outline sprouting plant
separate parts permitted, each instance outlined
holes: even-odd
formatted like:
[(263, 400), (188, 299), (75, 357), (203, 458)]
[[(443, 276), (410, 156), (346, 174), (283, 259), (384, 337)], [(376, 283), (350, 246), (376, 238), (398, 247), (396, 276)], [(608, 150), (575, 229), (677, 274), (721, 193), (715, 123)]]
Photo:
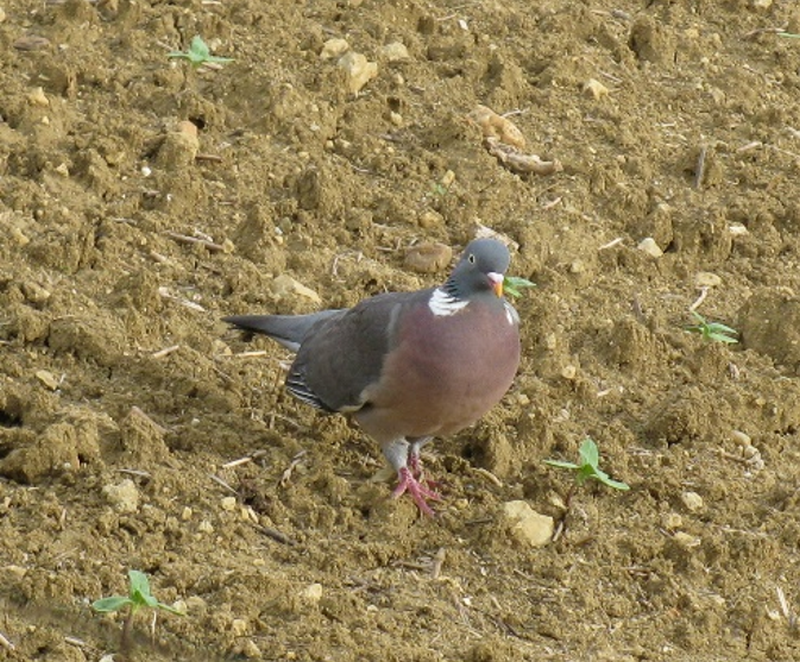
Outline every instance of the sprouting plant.
[(739, 342), (735, 337), (739, 333), (734, 329), (718, 322), (709, 322), (696, 311), (692, 310), (692, 314), (697, 322), (697, 324), (686, 327), (687, 332), (700, 334), (704, 340), (715, 341), (729, 344), (733, 344)]
[(431, 192), (433, 196), (438, 197), (443, 197), (448, 193), (449, 189), (448, 187), (439, 182), (434, 182), (431, 186)]
[(516, 298), (522, 296), (521, 289), (536, 287), (536, 284), (524, 278), (512, 276), (504, 276), (503, 287), (504, 292)]
[(629, 490), (630, 486), (623, 482), (612, 479), (607, 473), (599, 468), (599, 451), (597, 445), (591, 438), (586, 437), (579, 448), (579, 463), (575, 463), (556, 460), (544, 460), (547, 465), (575, 471), (576, 484), (581, 485), (588, 479), (593, 478), (612, 488), (620, 490)]
[(177, 52), (175, 51), (168, 53), (167, 57), (185, 59), (189, 61), (194, 67), (198, 67), (204, 64), (213, 63), (221, 64), (234, 61), (232, 58), (214, 56), (210, 54), (210, 50), (208, 46), (200, 36), (196, 35), (192, 40), (188, 51), (184, 52)]
[(800, 34), (785, 32), (778, 32), (777, 35), (781, 37), (788, 38), (800, 39)]
[(130, 639), (133, 619), (137, 611), (143, 608), (161, 610), (178, 615), (185, 615), (181, 611), (160, 602), (152, 595), (147, 575), (141, 571), (128, 570), (129, 582), (128, 596), (116, 595), (96, 600), (91, 606), (94, 610), (101, 613), (108, 613), (121, 611), (127, 609), (121, 637), (121, 647), (123, 651), (130, 650)]

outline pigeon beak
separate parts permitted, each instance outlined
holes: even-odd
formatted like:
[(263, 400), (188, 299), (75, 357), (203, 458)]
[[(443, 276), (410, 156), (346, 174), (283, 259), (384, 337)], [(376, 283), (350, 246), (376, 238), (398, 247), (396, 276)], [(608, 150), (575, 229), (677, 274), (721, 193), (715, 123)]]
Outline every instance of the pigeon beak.
[(487, 275), (491, 282), (492, 289), (499, 299), (503, 297), (503, 292), (504, 278), (503, 274), (495, 272), (489, 272)]

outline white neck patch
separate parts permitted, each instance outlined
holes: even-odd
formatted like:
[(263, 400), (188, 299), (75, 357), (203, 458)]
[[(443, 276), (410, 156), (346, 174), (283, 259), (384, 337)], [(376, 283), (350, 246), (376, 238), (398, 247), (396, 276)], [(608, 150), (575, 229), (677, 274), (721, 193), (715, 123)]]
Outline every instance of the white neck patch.
[(434, 316), (450, 316), (455, 314), (468, 305), (469, 301), (459, 299), (449, 294), (440, 288), (435, 289), (428, 302), (428, 305)]
[(508, 301), (504, 301), (504, 306), (507, 320), (510, 325), (520, 324), (520, 319), (518, 314), (516, 310)]

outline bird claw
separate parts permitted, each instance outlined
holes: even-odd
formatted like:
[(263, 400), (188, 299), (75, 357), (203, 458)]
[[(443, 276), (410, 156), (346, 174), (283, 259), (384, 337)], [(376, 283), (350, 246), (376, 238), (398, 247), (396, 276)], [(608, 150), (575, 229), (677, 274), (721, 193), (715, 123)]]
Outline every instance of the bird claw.
[(398, 498), (405, 493), (408, 492), (421, 512), (432, 517), (436, 515), (433, 510), (428, 504), (426, 499), (436, 500), (440, 500), (441, 496), (436, 492), (425, 485), (419, 482), (408, 467), (402, 467), (398, 472), (399, 481), (397, 486), (392, 493), (393, 498)]

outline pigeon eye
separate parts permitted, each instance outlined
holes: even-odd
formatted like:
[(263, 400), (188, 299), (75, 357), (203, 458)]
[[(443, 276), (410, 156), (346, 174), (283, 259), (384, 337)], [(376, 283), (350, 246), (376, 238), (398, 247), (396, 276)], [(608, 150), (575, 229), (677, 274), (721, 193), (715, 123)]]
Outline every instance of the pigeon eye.
[(468, 257), (468, 261), (472, 264), (474, 264), (476, 260), (474, 254), (470, 254)]

